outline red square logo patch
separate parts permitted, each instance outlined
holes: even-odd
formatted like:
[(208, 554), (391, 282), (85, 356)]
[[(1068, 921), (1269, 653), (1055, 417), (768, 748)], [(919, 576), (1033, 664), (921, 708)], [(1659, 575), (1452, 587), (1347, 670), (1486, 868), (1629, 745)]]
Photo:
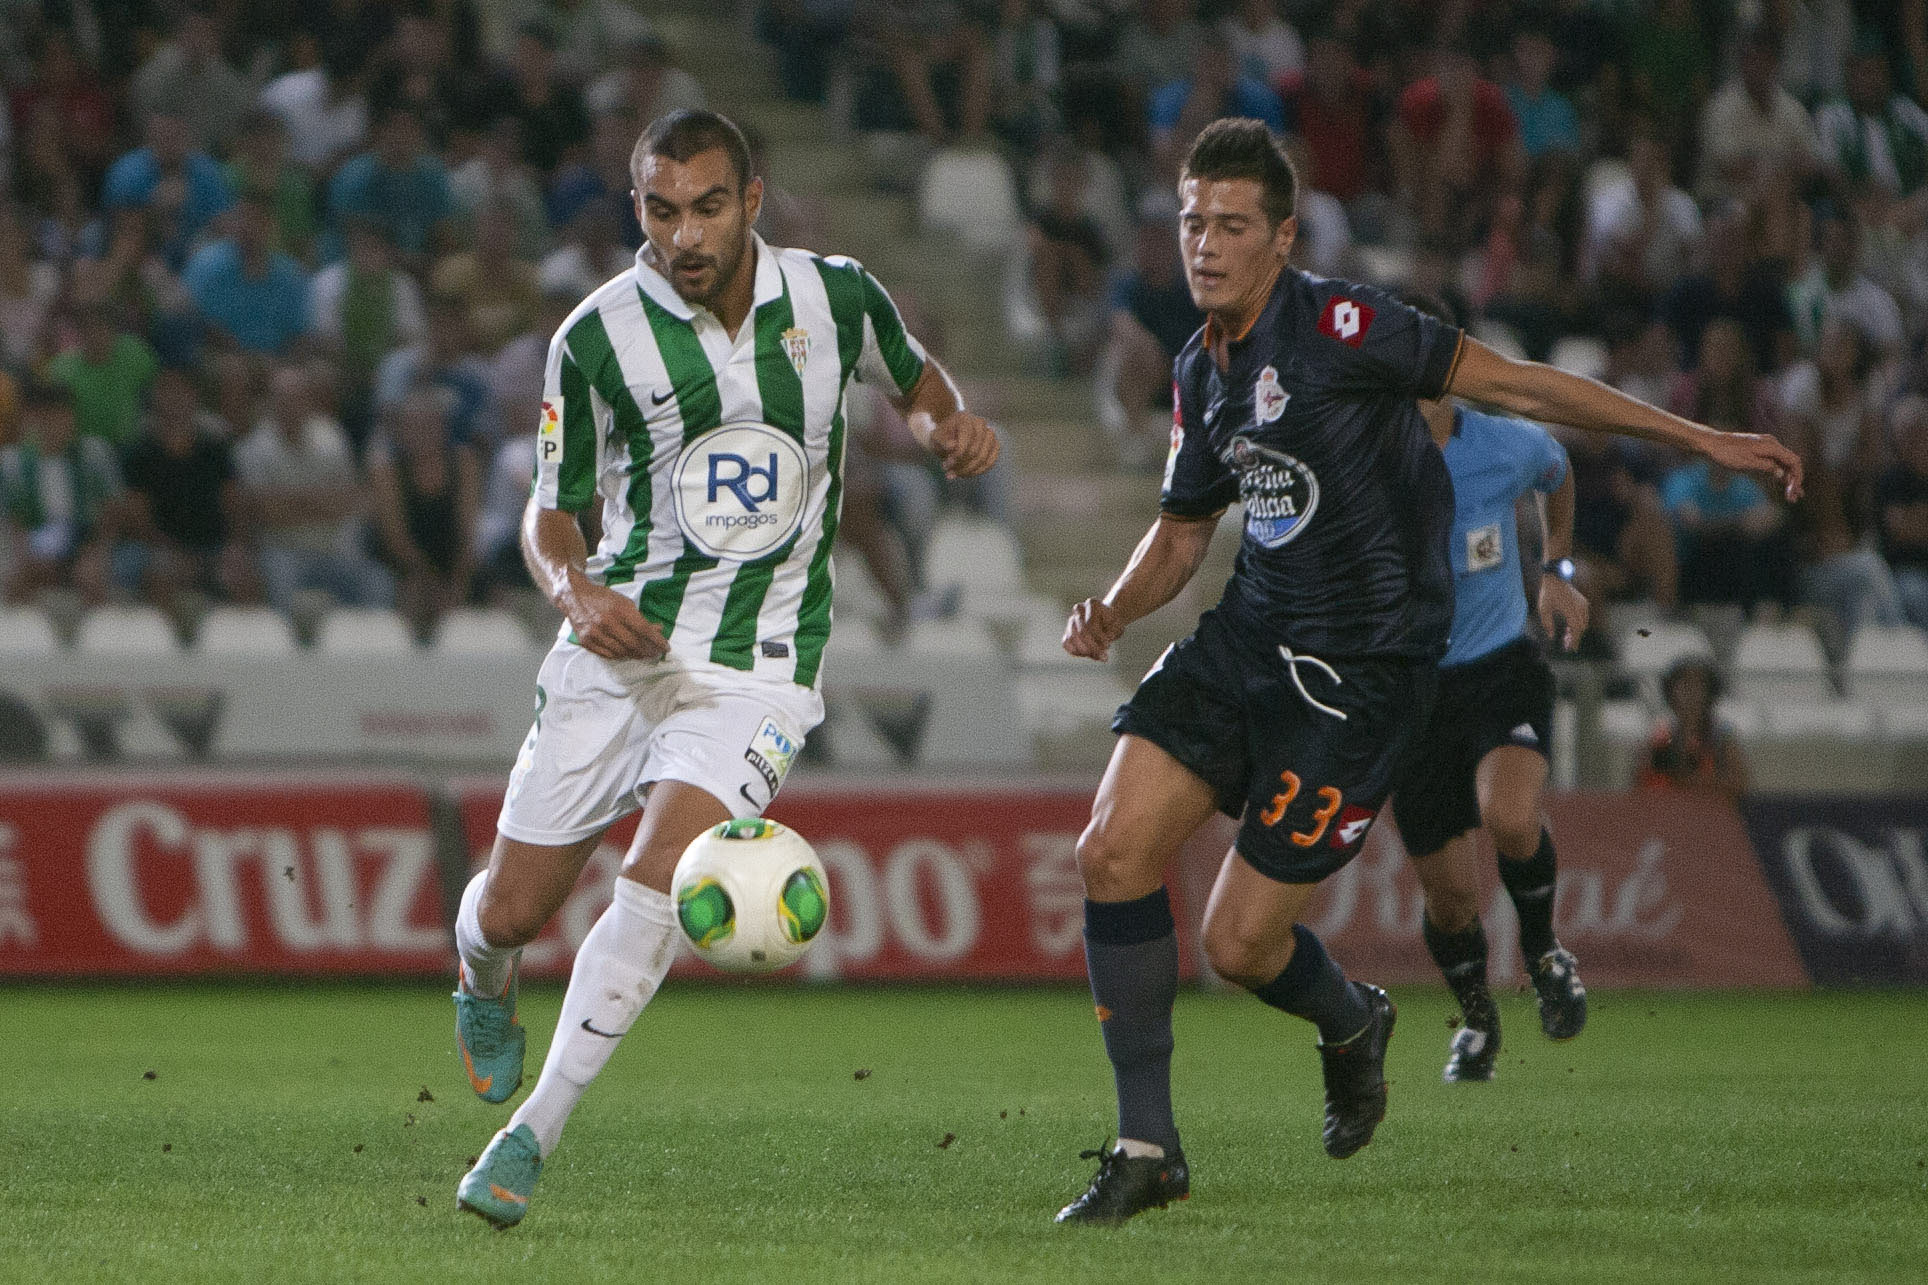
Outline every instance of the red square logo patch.
[(1330, 297), (1321, 313), (1319, 327), (1321, 333), (1357, 348), (1362, 346), (1375, 314), (1371, 307), (1342, 295)]
[(1376, 816), (1373, 810), (1348, 804), (1341, 812), (1333, 826), (1329, 843), (1332, 848), (1342, 850), (1353, 846), (1362, 841)]

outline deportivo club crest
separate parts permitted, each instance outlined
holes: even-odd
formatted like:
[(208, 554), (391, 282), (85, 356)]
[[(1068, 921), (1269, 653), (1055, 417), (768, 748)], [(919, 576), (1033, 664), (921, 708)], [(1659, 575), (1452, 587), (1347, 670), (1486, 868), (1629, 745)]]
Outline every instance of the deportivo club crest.
[(783, 331), (781, 336), (786, 354), (798, 377), (802, 378), (810, 347), (810, 338), (807, 330), (799, 327), (792, 327)]
[(1269, 365), (1262, 369), (1254, 385), (1254, 409), (1256, 420), (1259, 424), (1267, 424), (1277, 421), (1283, 413), (1291, 395), (1280, 387), (1277, 368)]

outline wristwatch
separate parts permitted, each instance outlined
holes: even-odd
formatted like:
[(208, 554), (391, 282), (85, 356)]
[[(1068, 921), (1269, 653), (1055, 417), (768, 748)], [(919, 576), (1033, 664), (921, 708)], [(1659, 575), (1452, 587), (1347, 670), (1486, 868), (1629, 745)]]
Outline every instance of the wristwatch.
[(1576, 570), (1575, 564), (1569, 556), (1545, 561), (1542, 568), (1543, 574), (1554, 576), (1566, 582), (1571, 583), (1574, 577)]

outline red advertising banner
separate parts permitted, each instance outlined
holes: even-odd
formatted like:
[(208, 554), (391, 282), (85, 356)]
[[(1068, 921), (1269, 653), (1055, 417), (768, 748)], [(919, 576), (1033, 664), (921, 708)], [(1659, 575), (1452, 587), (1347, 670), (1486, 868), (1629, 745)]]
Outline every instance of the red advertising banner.
[(215, 775), (20, 774), (0, 775), (0, 975), (178, 975), (232, 972), (366, 975), (446, 971), (451, 948), (442, 923), (442, 886), (427, 796), (419, 782), (400, 775), (270, 777)]
[[(807, 837), (825, 865), (831, 888), (831, 920), (795, 972), (809, 979), (1083, 981), (1082, 888), (1075, 861), (1075, 843), (1089, 816), (1089, 795), (1063, 790), (928, 787), (888, 792), (792, 786), (769, 813)], [(636, 828), (633, 817), (611, 828), (558, 917), (523, 954), (525, 976), (565, 977), (574, 951), (610, 899), (610, 886)], [(474, 865), (487, 861), (504, 785), (499, 779), (478, 779), (453, 786)], [(686, 950), (671, 971), (677, 975), (716, 975)]]

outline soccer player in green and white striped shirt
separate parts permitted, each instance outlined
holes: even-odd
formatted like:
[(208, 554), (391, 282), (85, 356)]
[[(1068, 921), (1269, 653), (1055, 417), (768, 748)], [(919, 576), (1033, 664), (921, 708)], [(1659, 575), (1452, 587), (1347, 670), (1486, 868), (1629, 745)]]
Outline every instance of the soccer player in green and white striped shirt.
[[(857, 262), (768, 246), (752, 230), (763, 194), (740, 131), (722, 115), (678, 111), (650, 124), (631, 159), (645, 244), (635, 266), (586, 298), (554, 336), (547, 365), (535, 481), (522, 532), (526, 561), (567, 620), (538, 677), (536, 719), (512, 773), (489, 866), (467, 886), (458, 920), (457, 1041), (473, 1089), (487, 1101), (505, 1102), (521, 1082), (524, 1034), (514, 1017), (516, 956), (560, 907), (607, 826), (640, 806), (644, 814), (608, 907), (579, 948), (556, 1035), (537, 1086), (459, 1186), (459, 1203), (501, 1227), (520, 1221), (541, 1165), (578, 1100), (659, 984), (673, 954), (676, 914), (667, 893), (677, 857), (705, 829), (765, 809), (823, 709), (816, 687), (831, 626), (831, 554), (842, 495), (846, 389), (853, 378), (883, 385), (918, 437), (955, 477), (984, 473), (999, 455), (996, 434), (964, 408), (953, 381), (908, 332), (885, 290)], [(577, 521), (595, 505), (602, 537), (592, 556)]]

